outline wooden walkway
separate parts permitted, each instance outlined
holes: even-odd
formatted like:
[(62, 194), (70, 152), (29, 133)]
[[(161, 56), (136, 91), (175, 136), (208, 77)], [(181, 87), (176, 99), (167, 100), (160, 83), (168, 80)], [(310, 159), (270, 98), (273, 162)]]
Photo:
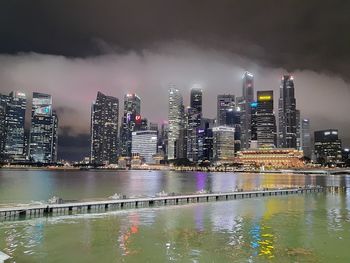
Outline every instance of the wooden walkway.
[(98, 201), (52, 204), (34, 205), (18, 207), (0, 208), (0, 221), (17, 219), (15, 218), (38, 217), (52, 215), (72, 214), (73, 212), (78, 213), (101, 212), (111, 210), (130, 208), (148, 207), (170, 205), (174, 205), (192, 203), (201, 202), (218, 201), (260, 197), (282, 195), (299, 194), (317, 192), (321, 192), (325, 189), (321, 187), (311, 187), (307, 188), (281, 189), (255, 191), (230, 192), (222, 193), (208, 193), (202, 194), (180, 195), (156, 197), (136, 198)]

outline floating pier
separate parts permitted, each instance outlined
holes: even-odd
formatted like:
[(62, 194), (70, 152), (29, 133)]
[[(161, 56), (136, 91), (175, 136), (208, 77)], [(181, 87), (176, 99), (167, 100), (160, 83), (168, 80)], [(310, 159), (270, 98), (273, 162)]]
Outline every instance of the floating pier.
[(0, 208), (0, 221), (38, 217), (56, 215), (60, 215), (78, 213), (103, 212), (105, 211), (131, 208), (148, 207), (170, 205), (175, 205), (193, 203), (215, 201), (233, 200), (237, 199), (252, 198), (270, 196), (285, 195), (323, 192), (324, 188), (322, 187), (308, 187), (306, 188), (280, 189), (253, 191), (245, 191), (218, 193), (190, 194), (191, 195), (170, 195), (157, 197), (134, 198), (111, 200), (67, 203), (59, 204), (48, 204), (17, 207)]

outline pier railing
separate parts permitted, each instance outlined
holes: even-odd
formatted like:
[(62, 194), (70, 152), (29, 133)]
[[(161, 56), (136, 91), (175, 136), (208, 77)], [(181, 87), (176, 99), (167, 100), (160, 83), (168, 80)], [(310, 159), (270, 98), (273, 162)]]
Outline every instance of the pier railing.
[(147, 207), (184, 204), (201, 202), (218, 201), (231, 200), (249, 198), (283, 195), (300, 194), (317, 192), (321, 192), (325, 189), (322, 187), (309, 187), (305, 188), (279, 189), (268, 190), (270, 189), (255, 191), (241, 191), (218, 193), (206, 193), (182, 195), (175, 195), (154, 197), (134, 198), (111, 200), (80, 202), (56, 204), (48, 204), (25, 206), (19, 206), (4, 208), (0, 208), (0, 221), (11, 220), (18, 218), (35, 217), (70, 214), (77, 213), (83, 213), (100, 212), (112, 210), (131, 208)]

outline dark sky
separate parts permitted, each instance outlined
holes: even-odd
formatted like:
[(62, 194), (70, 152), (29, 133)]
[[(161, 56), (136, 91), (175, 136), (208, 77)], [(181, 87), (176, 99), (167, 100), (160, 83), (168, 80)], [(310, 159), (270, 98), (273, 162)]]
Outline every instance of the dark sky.
[(2, 0), (0, 6), (0, 91), (6, 93), (12, 90), (22, 90), (29, 94), (35, 90), (52, 94), (60, 119), (60, 154), (62, 158), (77, 159), (88, 153), (88, 141), (90, 105), (99, 90), (122, 100), (125, 92), (136, 92), (142, 97), (142, 114), (152, 121), (161, 121), (167, 119), (167, 87), (169, 83), (175, 83), (188, 101), (190, 87), (195, 83), (202, 84), (204, 91), (204, 112), (207, 117), (215, 117), (216, 95), (225, 92), (241, 96), (240, 74), (245, 70), (254, 72), (256, 90), (273, 89), (277, 101), (280, 76), (286, 72), (294, 73), (297, 103), (303, 117), (310, 117), (313, 129), (338, 128), (345, 144), (350, 144), (349, 86), (350, 74), (350, 2), (345, 0), (316, 1), (312, 0), (275, 1), (267, 0), (236, 1), (232, 0), (154, 0), (94, 1), (90, 0), (30, 1)]

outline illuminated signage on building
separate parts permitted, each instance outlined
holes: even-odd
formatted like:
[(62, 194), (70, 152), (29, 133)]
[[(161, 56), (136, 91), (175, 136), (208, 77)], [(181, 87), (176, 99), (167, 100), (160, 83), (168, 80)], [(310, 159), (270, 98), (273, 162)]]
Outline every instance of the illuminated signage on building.
[(253, 102), (249, 105), (253, 108), (256, 108), (258, 104), (257, 102)]
[(137, 124), (141, 124), (141, 115), (136, 115), (135, 118), (135, 123)]
[(259, 101), (269, 101), (273, 98), (272, 97), (268, 95), (263, 95), (265, 96), (260, 96), (258, 97)]

